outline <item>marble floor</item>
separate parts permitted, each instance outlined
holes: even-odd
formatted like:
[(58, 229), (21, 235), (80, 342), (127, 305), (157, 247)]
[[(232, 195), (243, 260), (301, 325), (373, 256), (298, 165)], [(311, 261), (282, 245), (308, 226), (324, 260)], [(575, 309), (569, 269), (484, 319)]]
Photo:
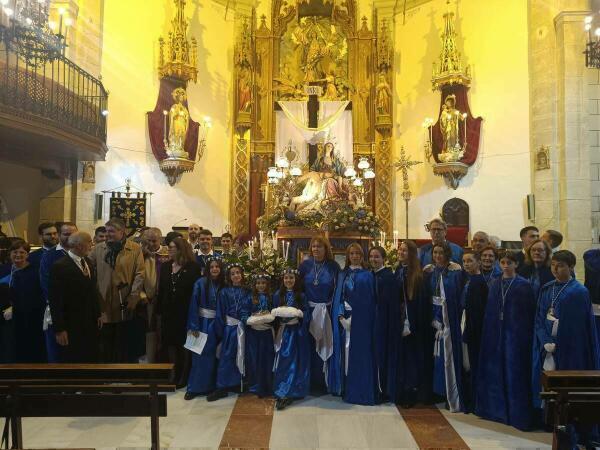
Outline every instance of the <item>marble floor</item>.
[[(338, 398), (327, 396), (315, 398), (311, 397), (296, 403), (284, 411), (276, 411), (272, 399), (259, 399), (253, 395), (234, 396), (212, 403), (200, 397), (188, 402), (183, 399), (184, 391), (178, 391), (168, 397), (168, 416), (160, 421), (161, 446), (170, 449), (253, 449), (258, 448), (285, 449), (371, 449), (435, 449), (550, 449), (552, 440), (551, 434), (539, 432), (525, 433), (503, 425), (485, 421), (471, 415), (453, 414), (435, 407), (426, 407), (404, 410), (392, 405), (369, 407), (345, 404)], [(24, 442), (26, 449), (47, 448), (148, 449), (150, 444), (149, 419), (133, 418), (57, 418), (53, 419), (24, 419)]]

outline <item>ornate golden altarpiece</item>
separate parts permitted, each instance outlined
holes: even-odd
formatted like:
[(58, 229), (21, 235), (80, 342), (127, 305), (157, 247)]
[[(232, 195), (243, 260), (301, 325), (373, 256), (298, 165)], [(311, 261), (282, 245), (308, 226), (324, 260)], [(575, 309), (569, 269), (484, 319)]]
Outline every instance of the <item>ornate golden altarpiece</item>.
[[(279, 0), (273, 0), (270, 25), (264, 15), (257, 19), (255, 12), (236, 21), (237, 26), (234, 59), (235, 71), (234, 124), (230, 221), (233, 233), (256, 232), (256, 219), (264, 213), (266, 176), (268, 168), (274, 165), (275, 145), (275, 110), (277, 101), (283, 99), (305, 100), (302, 84), (319, 79), (308, 59), (307, 54), (310, 43), (301, 39), (302, 27), (313, 26), (315, 31), (308, 32), (308, 37), (322, 44), (313, 48), (330, 51), (320, 67), (323, 85), (323, 99), (332, 99), (334, 94), (340, 100), (349, 100), (351, 105), (353, 130), (353, 156), (356, 162), (360, 157), (368, 157), (375, 167), (376, 179), (367, 181), (371, 184), (367, 202), (380, 217), (384, 230), (391, 234), (393, 206), (392, 124), (393, 120), (392, 83), (393, 48), (391, 30), (385, 20), (379, 20), (374, 10), (370, 28), (365, 17), (358, 21), (356, 0), (300, 0), (296, 3)], [(293, 52), (305, 54), (303, 59)]]

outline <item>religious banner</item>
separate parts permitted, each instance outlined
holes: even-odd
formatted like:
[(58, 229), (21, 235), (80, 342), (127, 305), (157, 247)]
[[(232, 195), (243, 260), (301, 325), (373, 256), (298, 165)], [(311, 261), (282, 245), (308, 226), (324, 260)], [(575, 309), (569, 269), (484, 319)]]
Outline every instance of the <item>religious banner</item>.
[(127, 228), (140, 228), (146, 226), (146, 200), (145, 196), (141, 197), (132, 198), (117, 196), (110, 197), (110, 218), (117, 217), (124, 221)]

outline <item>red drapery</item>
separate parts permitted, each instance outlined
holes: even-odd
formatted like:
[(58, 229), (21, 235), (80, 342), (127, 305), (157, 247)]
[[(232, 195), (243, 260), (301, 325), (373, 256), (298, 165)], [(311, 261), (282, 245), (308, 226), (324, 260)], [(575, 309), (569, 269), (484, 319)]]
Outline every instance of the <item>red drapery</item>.
[[(482, 117), (473, 117), (470, 110), (467, 93), (469, 88), (463, 85), (445, 85), (442, 90), (439, 113), (438, 114), (438, 120), (432, 128), (432, 151), (434, 159), (438, 163), (442, 162), (437, 158), (443, 147), (443, 140), (440, 128), (439, 115), (442, 111), (442, 107), (448, 95), (454, 94), (456, 98), (455, 108), (463, 113), (467, 112), (467, 148), (464, 157), (459, 161), (470, 166), (475, 162), (477, 158), (480, 140), (480, 134)], [(459, 140), (462, 145), (464, 138), (464, 121), (459, 124)]]
[[(181, 87), (185, 89), (185, 83), (179, 80), (168, 78), (162, 78), (160, 81), (160, 87), (156, 105), (153, 111), (147, 112), (148, 125), (150, 141), (153, 153), (156, 159), (160, 161), (167, 157), (164, 146), (164, 116), (163, 111), (169, 111), (172, 106), (175, 102), (172, 97), (172, 93), (174, 89)], [(195, 160), (197, 149), (199, 133), (199, 123), (194, 121), (190, 117), (185, 145), (185, 151), (187, 151), (191, 160)], [(184, 105), (188, 108), (187, 99)], [(169, 130), (167, 122), (167, 135)]]

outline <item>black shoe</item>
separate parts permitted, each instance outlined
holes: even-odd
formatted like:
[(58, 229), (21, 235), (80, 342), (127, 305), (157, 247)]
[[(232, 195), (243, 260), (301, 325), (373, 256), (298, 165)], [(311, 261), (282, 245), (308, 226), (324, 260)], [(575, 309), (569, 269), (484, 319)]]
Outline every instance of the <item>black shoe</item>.
[(277, 399), (276, 404), (276, 409), (278, 410), (282, 410), (286, 408), (288, 406), (292, 404), (293, 400), (293, 399), (284, 397), (284, 398)]
[(209, 402), (213, 402), (226, 397), (228, 396), (228, 393), (224, 390), (218, 389), (213, 392), (207, 396), (207, 401)]
[(184, 400), (191, 400), (200, 395), (200, 394), (187, 391), (184, 396)]

